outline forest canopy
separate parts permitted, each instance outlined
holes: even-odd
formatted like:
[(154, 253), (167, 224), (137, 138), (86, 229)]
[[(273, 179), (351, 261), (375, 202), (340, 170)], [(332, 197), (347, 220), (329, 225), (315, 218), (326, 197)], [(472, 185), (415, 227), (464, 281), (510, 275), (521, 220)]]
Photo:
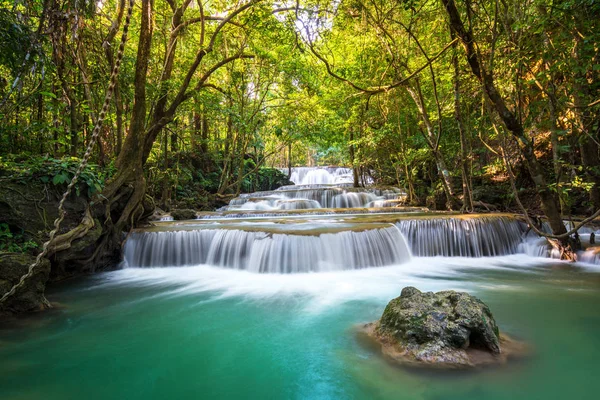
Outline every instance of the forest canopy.
[[(353, 168), (357, 187), (370, 177), (378, 184), (405, 187), (409, 202), (437, 208), (471, 211), (477, 207), (519, 210), (518, 204), (547, 216), (555, 236), (566, 234), (562, 219), (572, 214), (590, 215), (600, 209), (600, 26), (600, 3), (592, 0), (494, 0), (204, 1), (200, 0), (2, 1), (0, 8), (0, 159), (4, 176), (31, 175), (61, 185), (69, 180), (92, 137), (107, 92), (113, 94), (91, 156), (91, 196), (101, 194), (109, 207), (97, 212), (112, 215), (103, 238), (114, 236), (144, 214), (142, 204), (149, 193), (163, 209), (179, 204), (202, 209), (241, 193), (286, 183), (285, 174), (273, 169), (304, 165), (345, 165)], [(129, 5), (133, 5), (128, 40), (121, 54), (119, 47)], [(110, 85), (111, 71), (123, 60), (114, 85)], [(42, 165), (56, 172), (31, 173)]]

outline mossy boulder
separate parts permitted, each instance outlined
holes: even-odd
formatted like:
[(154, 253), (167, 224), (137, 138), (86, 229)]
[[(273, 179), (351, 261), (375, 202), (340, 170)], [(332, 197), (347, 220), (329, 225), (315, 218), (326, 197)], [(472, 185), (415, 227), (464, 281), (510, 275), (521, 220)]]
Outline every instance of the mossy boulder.
[(453, 291), (429, 292), (424, 293), (413, 287), (405, 287), (400, 296), (389, 302), (380, 320), (374, 323), (365, 325), (366, 332), (380, 343), (385, 354), (403, 364), (422, 365), (451, 368), (460, 368), (505, 361), (508, 355), (513, 353), (512, 341), (500, 336), (499, 330), (490, 310), (482, 301), (467, 293)]
[(197, 214), (195, 210), (189, 209), (175, 209), (171, 211), (171, 215), (175, 221), (183, 220), (196, 219)]
[[(33, 276), (26, 280), (24, 286), (18, 289), (16, 293), (0, 306), (0, 315), (4, 314), (28, 312), (41, 310), (45, 308), (44, 293), (46, 283), (50, 273), (50, 263), (47, 259), (43, 258), (41, 263), (35, 270)], [(27, 273), (30, 265), (35, 262), (36, 257), (24, 254), (9, 253), (11, 254), (0, 254), (0, 297), (10, 290), (13, 286), (18, 283), (21, 277)]]

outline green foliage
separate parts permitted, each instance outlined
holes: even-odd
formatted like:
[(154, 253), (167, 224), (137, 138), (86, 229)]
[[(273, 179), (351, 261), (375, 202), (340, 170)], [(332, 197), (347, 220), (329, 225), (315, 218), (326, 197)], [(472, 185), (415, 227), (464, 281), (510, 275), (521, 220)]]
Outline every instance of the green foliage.
[(8, 224), (4, 223), (0, 223), (0, 252), (8, 252), (25, 253), (31, 250), (34, 250), (38, 248), (38, 244), (33, 241), (29, 240), (25, 240), (23, 232), (17, 233), (13, 233), (10, 228)]
[[(279, 170), (274, 168), (259, 168), (255, 174), (248, 175), (242, 184), (242, 192), (266, 191), (273, 190), (281, 186), (292, 184), (288, 179), (287, 174), (286, 174)], [(247, 164), (248, 171), (254, 167), (254, 162)], [(251, 159), (246, 161), (252, 161)]]
[[(135, 88), (145, 88), (146, 127), (156, 126), (156, 119), (170, 122), (150, 140), (151, 154), (144, 166), (149, 194), (165, 203), (183, 201), (204, 207), (213, 192), (226, 195), (285, 185), (283, 173), (263, 166), (344, 165), (371, 172), (377, 183), (410, 186), (420, 201), (439, 191), (438, 160), (447, 164), (456, 194), (461, 192), (462, 159), (468, 163), (468, 174), (479, 186), (506, 180), (506, 170), (498, 151), (502, 147), (511, 157), (523, 186), (532, 186), (515, 145), (482, 95), (482, 85), (471, 73), (462, 48), (447, 47), (451, 40), (445, 8), (440, 2), (415, 0), (364, 2), (300, 1), (298, 10), (272, 10), (285, 4), (220, 1), (205, 3), (204, 15), (224, 17), (241, 4), (251, 5), (228, 22), (213, 39), (220, 20), (213, 19), (200, 23), (201, 13), (194, 1), (176, 17), (169, 1), (153, 1), (153, 36), (147, 72), (141, 82), (135, 82), (139, 34), (140, 9), (136, 6), (116, 93), (101, 136), (101, 147), (95, 147), (91, 164), (86, 168), (76, 189), (94, 195), (113, 172), (120, 140), (132, 133), (130, 124)], [(112, 65), (106, 50), (118, 48), (119, 33), (108, 43), (101, 43), (117, 16), (117, 0), (48, 3), (41, 32), (50, 32), (51, 40), (36, 35), (45, 2), (0, 2), (0, 101), (7, 100), (0, 108), (0, 177), (38, 181), (60, 188), (70, 181), (80, 160), (65, 155), (82, 153), (102, 103)], [(582, 165), (581, 140), (589, 136), (589, 145), (599, 142), (600, 116), (597, 102), (600, 85), (598, 54), (600, 39), (600, 2), (591, 0), (530, 0), (498, 4), (487, 0), (472, 5), (468, 19), (482, 64), (495, 81), (508, 109), (517, 114), (543, 168), (551, 189), (561, 198), (592, 193), (593, 182), (600, 182), (598, 165)], [(171, 116), (156, 110), (163, 99), (169, 106), (188, 77), (191, 83)], [(458, 108), (462, 117), (464, 145), (455, 114), (455, 81), (459, 86)], [(165, 72), (167, 49), (175, 55), (172, 71)], [(212, 51), (199, 55), (201, 36)], [(456, 1), (460, 14), (467, 18), (466, 4)], [(367, 94), (355, 87), (385, 89)], [(222, 62), (239, 53), (253, 56)], [(453, 54), (458, 56), (458, 73), (454, 73)], [(178, 33), (177, 42), (170, 49), (168, 40)], [(149, 132), (136, 132), (142, 143)], [(117, 137), (117, 120), (123, 128)], [(17, 74), (18, 85), (10, 89)], [(190, 72), (198, 59), (198, 70)]]
[[(38, 180), (45, 184), (50, 184), (54, 186), (64, 186), (70, 182), (80, 164), (81, 160), (74, 157), (68, 157), (57, 159), (45, 156), (43, 157), (0, 157), (0, 178), (9, 179), (24, 182), (31, 180)], [(79, 182), (83, 183), (86, 191), (88, 198), (102, 190), (105, 182), (114, 172), (114, 167), (112, 164), (103, 168), (95, 164), (88, 163), (80, 175)], [(77, 196), (81, 195), (81, 188), (79, 184), (74, 187)]]
[(18, 74), (21, 68), (30, 65), (35, 53), (38, 49), (33, 47), (32, 40), (33, 34), (28, 25), (18, 18), (17, 14), (12, 10), (8, 3), (2, 1), (0, 4), (0, 66), (4, 66), (8, 68), (12, 74)]

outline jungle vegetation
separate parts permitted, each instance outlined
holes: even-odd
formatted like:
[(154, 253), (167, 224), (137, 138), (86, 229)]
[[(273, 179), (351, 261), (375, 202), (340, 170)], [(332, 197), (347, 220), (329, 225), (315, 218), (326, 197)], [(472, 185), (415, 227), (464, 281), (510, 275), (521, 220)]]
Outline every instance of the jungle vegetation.
[(469, 212), (479, 207), (507, 209), (544, 215), (558, 239), (567, 237), (562, 219), (572, 215), (595, 216), (600, 208), (600, 2), (592, 0), (312, 0), (283, 1), (251, 0), (134, 0), (129, 32), (114, 90), (108, 83), (118, 58), (121, 33), (125, 24), (130, 0), (0, 0), (0, 148), (1, 178), (35, 179), (49, 185), (64, 185), (70, 180), (91, 138), (108, 90), (113, 94), (86, 172), (92, 214), (103, 223), (94, 260), (100, 267), (118, 247), (119, 237), (156, 205), (168, 209), (182, 204), (196, 208), (226, 200), (239, 193), (285, 183), (285, 174), (272, 168), (308, 165), (346, 165), (355, 169), (355, 186), (369, 174), (377, 184), (405, 187), (410, 203)]

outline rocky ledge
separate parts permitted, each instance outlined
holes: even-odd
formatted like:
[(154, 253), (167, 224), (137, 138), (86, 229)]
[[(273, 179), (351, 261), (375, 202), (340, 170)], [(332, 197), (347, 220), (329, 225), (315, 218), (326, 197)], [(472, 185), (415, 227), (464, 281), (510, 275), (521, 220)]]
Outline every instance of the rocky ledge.
[(364, 325), (364, 332), (379, 343), (384, 354), (400, 364), (414, 366), (423, 366), (443, 368), (471, 368), (484, 365), (505, 363), (509, 357), (524, 353), (525, 346), (500, 334), (498, 327), (487, 305), (477, 298), (466, 293), (453, 291), (429, 292), (424, 293), (413, 287), (405, 287), (400, 296), (390, 301), (379, 321)]
[[(0, 318), (12, 314), (42, 310), (46, 308), (46, 302), (44, 296), (44, 290), (46, 282), (50, 273), (50, 262), (46, 259), (42, 259), (42, 262), (30, 279), (26, 280), (25, 285), (3, 304), (0, 304)], [(35, 257), (30, 255), (10, 253), (0, 254), (0, 297), (10, 290), (13, 285), (17, 284), (22, 276), (27, 273), (30, 265), (35, 262)]]

